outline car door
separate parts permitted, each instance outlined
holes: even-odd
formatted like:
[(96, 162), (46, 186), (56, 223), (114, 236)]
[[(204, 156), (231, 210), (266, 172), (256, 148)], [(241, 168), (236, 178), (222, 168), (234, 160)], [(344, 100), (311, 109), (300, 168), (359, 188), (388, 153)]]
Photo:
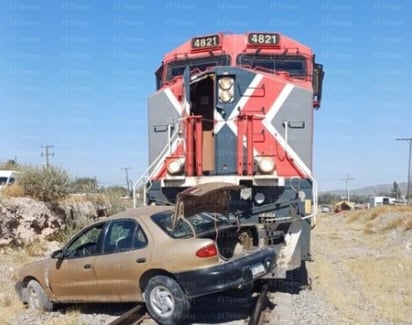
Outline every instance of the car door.
[(96, 275), (97, 283), (100, 293), (109, 301), (136, 301), (141, 300), (141, 296), (139, 284), (140, 275), (145, 271), (150, 268), (150, 260), (151, 250), (148, 244), (148, 238), (147, 234), (136, 220), (132, 219), (123, 219), (110, 222), (105, 238), (103, 248), (103, 254), (96, 259)]
[(104, 223), (100, 223), (87, 228), (71, 240), (63, 250), (63, 258), (56, 259), (52, 259), (46, 272), (48, 272), (48, 279), (49, 285), (55, 296), (58, 301), (101, 301), (96, 282), (95, 264), (97, 256), (101, 253), (101, 245)]

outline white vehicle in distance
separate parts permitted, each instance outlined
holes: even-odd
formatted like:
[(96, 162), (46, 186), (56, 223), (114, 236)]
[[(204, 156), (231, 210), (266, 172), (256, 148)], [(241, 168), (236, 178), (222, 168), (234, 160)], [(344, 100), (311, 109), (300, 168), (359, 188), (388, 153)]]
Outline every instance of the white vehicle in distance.
[(7, 186), (12, 184), (16, 181), (16, 177), (18, 173), (18, 172), (11, 170), (0, 170), (0, 190), (1, 190)]

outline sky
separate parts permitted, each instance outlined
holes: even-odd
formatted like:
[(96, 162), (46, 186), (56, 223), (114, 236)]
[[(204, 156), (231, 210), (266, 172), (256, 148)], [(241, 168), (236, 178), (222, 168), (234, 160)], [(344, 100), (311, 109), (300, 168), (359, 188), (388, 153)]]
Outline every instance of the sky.
[(354, 189), (365, 186), (406, 182), (408, 173), (409, 142), (394, 139), (412, 137), (412, 65), (410, 61), (412, 45), (411, 5), (409, 1), (295, 1), (291, 0), (265, 1), (139, 1), (123, 0), (91, 1), (66, 1), (0, 0), (0, 162), (15, 158), (20, 163), (42, 166), (45, 162), (44, 147), (50, 145), (50, 163), (67, 170), (72, 177), (96, 177), (101, 186), (125, 185), (125, 168), (129, 168), (129, 176), (134, 182), (147, 168), (147, 99), (155, 90), (154, 71), (158, 68), (165, 53), (193, 37), (223, 32), (244, 33), (255, 31), (279, 32), (310, 46), (326, 72), (321, 109), (315, 112), (313, 172), (321, 191), (346, 188), (344, 178), (350, 175), (350, 187)]

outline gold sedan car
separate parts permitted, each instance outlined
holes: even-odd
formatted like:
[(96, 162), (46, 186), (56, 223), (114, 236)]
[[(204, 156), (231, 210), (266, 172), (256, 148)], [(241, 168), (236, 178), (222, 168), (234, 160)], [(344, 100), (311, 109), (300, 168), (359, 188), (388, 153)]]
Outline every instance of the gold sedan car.
[(191, 299), (201, 296), (249, 285), (256, 279), (273, 271), (276, 263), (276, 254), (274, 250), (265, 246), (259, 236), (261, 232), (258, 224), (239, 224), (237, 220), (228, 213), (229, 192), (234, 187), (208, 184), (179, 194), (176, 206), (150, 206), (132, 209), (94, 223), (79, 232), (60, 250), (53, 252), (50, 258), (24, 266), (17, 272), (16, 290), (21, 301), (28, 304), (32, 308), (48, 311), (52, 310), (54, 303), (111, 302), (144, 302), (149, 312), (155, 320), (162, 324), (175, 324), (180, 322), (189, 311)]

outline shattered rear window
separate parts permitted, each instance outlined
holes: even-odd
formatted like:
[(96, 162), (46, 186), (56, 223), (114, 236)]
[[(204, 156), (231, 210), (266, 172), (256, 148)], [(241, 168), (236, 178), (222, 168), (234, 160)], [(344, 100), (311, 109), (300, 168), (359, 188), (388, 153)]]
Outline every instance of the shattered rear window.
[(220, 213), (212, 212), (202, 212), (191, 216), (185, 219), (186, 221), (179, 219), (174, 229), (173, 230), (172, 220), (173, 214), (169, 212), (163, 213), (156, 214), (151, 217), (154, 222), (163, 230), (169, 235), (174, 238), (188, 238), (193, 237), (192, 227), (197, 235), (198, 234), (216, 229), (218, 227), (224, 225), (228, 225), (232, 224), (231, 219), (227, 216)]
[(179, 222), (173, 230), (172, 218), (173, 214), (174, 213), (168, 212), (164, 212), (166, 213), (160, 213), (152, 215), (152, 220), (164, 231), (169, 235), (174, 238), (188, 238), (193, 236), (192, 230), (191, 230), (189, 225), (183, 222)]

